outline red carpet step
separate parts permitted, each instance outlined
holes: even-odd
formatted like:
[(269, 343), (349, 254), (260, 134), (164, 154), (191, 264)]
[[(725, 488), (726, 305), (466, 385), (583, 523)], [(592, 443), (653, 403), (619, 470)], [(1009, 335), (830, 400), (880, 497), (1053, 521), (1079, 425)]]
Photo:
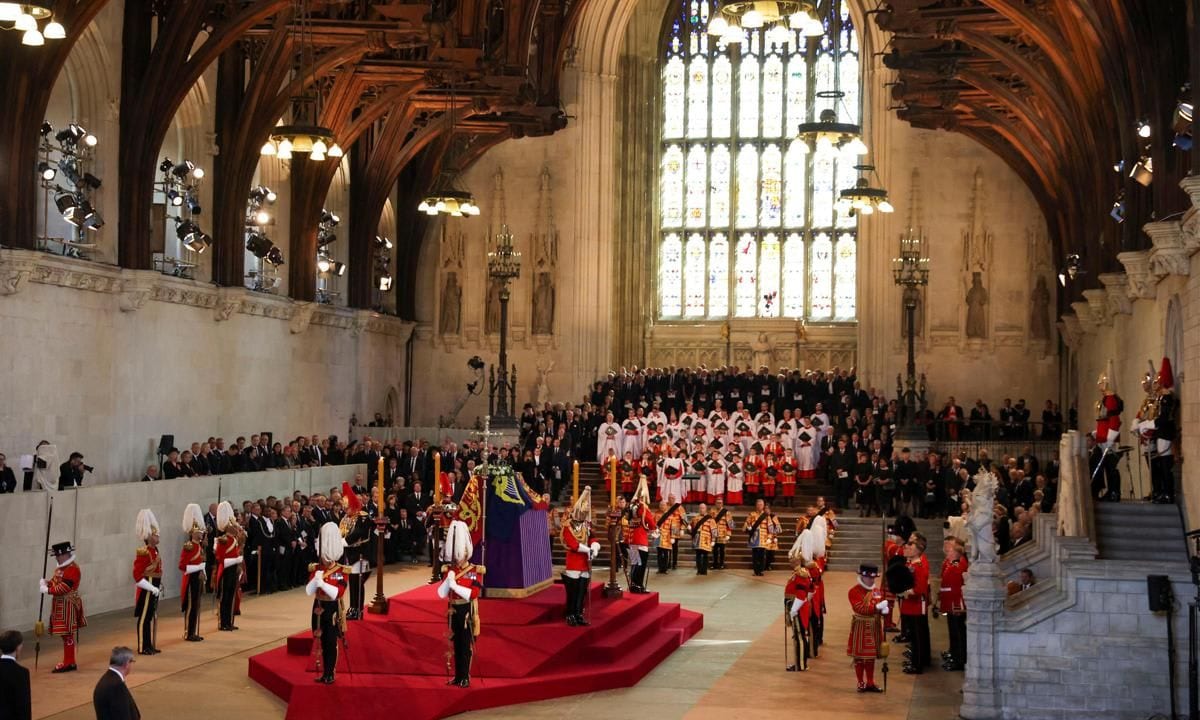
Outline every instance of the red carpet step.
[(349, 623), (346, 642), (339, 655), (337, 683), (331, 686), (316, 684), (316, 652), (310, 631), (288, 637), (286, 646), (249, 658), (249, 676), (288, 703), (287, 720), (337, 717), (352, 708), (356, 717), (389, 717), (401, 711), (405, 720), (441, 718), (464, 712), (633, 685), (703, 627), (703, 615), (661, 602), (657, 593), (624, 596), (616, 600), (603, 599), (599, 582), (590, 591), (589, 627), (569, 627), (562, 620), (564, 589), (558, 584), (525, 599), (484, 599), (479, 604), (483, 631), (477, 642), (470, 689), (445, 687), (453, 672), (446, 667), (450, 648), (445, 618), (445, 601), (437, 599), (434, 586), (421, 587), (391, 598), (388, 614)]

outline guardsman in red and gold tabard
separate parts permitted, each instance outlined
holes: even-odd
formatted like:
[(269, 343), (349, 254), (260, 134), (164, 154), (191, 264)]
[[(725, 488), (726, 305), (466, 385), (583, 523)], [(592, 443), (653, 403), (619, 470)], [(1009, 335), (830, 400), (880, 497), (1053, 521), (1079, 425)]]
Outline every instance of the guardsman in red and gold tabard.
[(946, 616), (949, 639), (949, 651), (943, 654), (943, 669), (947, 671), (963, 671), (965, 667), (967, 644), (966, 612), (963, 590), (966, 574), (969, 568), (969, 562), (965, 556), (963, 540), (951, 536), (944, 541), (945, 558), (942, 563), (938, 606), (938, 610)]
[(591, 519), (591, 487), (584, 487), (561, 531), (561, 541), (566, 551), (564, 572), (562, 578), (566, 595), (565, 618), (569, 626), (584, 626), (589, 625), (584, 609), (587, 598), (590, 579), (591, 563), (599, 553), (600, 546), (592, 530)]
[(217, 517), (217, 529), (224, 533), (215, 540), (215, 551), (216, 561), (213, 582), (219, 598), (219, 631), (233, 631), (239, 629), (233, 623), (234, 605), (239, 589), (242, 572), (244, 532), (236, 520), (232, 507), (228, 501), (222, 501), (218, 508)]
[(182, 547), (178, 566), (182, 576), (181, 599), (182, 612), (185, 617), (185, 641), (198, 642), (204, 640), (199, 634), (199, 623), (201, 600), (203, 596), (205, 577), (205, 523), (203, 513), (199, 505), (194, 503), (186, 506), (182, 521), (182, 528), (187, 538)]
[(887, 612), (889, 603), (884, 597), (881, 589), (874, 585), (879, 574), (877, 565), (861, 564), (858, 574), (858, 582), (848, 591), (848, 598), (853, 613), (846, 654), (852, 657), (857, 679), (858, 692), (883, 692), (875, 683), (874, 676), (875, 663), (883, 644), (883, 636), (881, 616)]
[(717, 529), (714, 515), (705, 503), (701, 503), (698, 508), (698, 512), (690, 527), (692, 542), (695, 553), (696, 575), (708, 575), (709, 559), (714, 547)]
[(725, 569), (726, 546), (732, 538), (735, 530), (733, 515), (725, 505), (722, 499), (718, 497), (714, 509), (714, 520), (716, 528), (713, 553), (713, 569)]
[(455, 669), (454, 678), (446, 684), (469, 688), (470, 669), (475, 639), (480, 633), (478, 609), (478, 600), (482, 592), (485, 567), (470, 563), (473, 547), (468, 526), (460, 520), (455, 520), (449, 527), (442, 557), (446, 562), (443, 573), (445, 578), (437, 589), (438, 596), (448, 601), (447, 615), (452, 635)]
[(162, 584), (162, 561), (158, 551), (159, 529), (156, 518), (148, 508), (139, 511), (135, 527), (138, 538), (145, 544), (136, 551), (132, 573), (135, 584), (135, 615), (137, 622), (138, 652), (143, 655), (153, 655), (161, 652), (156, 647), (156, 621), (159, 597)]
[(901, 619), (910, 639), (910, 648), (904, 653), (910, 661), (903, 666), (903, 672), (907, 674), (921, 674), (925, 668), (931, 665), (930, 634), (928, 619), (929, 585), (930, 573), (928, 560), (924, 554), (927, 542), (924, 535), (919, 532), (912, 532), (904, 549), (904, 555), (913, 574), (914, 584), (911, 589), (899, 594)]
[(328, 521), (321, 528), (318, 535), (318, 550), (320, 562), (309, 564), (309, 581), (306, 586), (306, 593), (313, 598), (311, 625), (314, 639), (319, 640), (321, 649), (321, 674), (315, 681), (324, 684), (333, 684), (338, 656), (337, 642), (339, 637), (345, 634), (346, 620), (345, 596), (350, 580), (349, 568), (339, 562), (345, 546), (338, 524)]
[(63, 673), (77, 670), (75, 651), (77, 630), (87, 625), (82, 600), (78, 592), (81, 580), (81, 571), (75, 560), (75, 547), (69, 541), (54, 544), (50, 550), (57, 564), (55, 571), (51, 578), (40, 580), (40, 591), (52, 597), (49, 634), (62, 637), (64, 652), (62, 661), (56, 665), (52, 672)]
[(812, 583), (808, 570), (804, 567), (805, 561), (801, 555), (796, 555), (789, 558), (793, 571), (785, 588), (785, 611), (792, 634), (795, 663), (787, 667), (788, 671), (807, 671), (810, 652), (809, 626), (810, 628)]

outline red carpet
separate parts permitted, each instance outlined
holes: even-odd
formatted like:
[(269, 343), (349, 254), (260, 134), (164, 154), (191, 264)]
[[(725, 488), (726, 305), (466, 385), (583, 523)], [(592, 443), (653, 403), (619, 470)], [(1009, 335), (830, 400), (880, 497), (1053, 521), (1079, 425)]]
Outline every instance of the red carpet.
[(445, 620), (445, 601), (437, 599), (433, 585), (391, 597), (389, 614), (348, 623), (346, 646), (339, 655), (337, 683), (330, 687), (314, 683), (316, 658), (310, 631), (289, 637), (286, 646), (249, 659), (249, 676), (288, 703), (287, 720), (338, 717), (350, 707), (356, 717), (386, 717), (401, 712), (406, 720), (441, 718), (463, 712), (633, 685), (703, 627), (703, 615), (659, 602), (657, 593), (624, 596), (612, 601), (602, 598), (600, 583), (591, 585), (590, 627), (571, 628), (562, 621), (563, 589), (559, 584), (526, 599), (483, 599), (479, 605), (483, 631), (477, 642), (470, 689), (445, 687), (453, 672), (447, 672), (448, 632)]

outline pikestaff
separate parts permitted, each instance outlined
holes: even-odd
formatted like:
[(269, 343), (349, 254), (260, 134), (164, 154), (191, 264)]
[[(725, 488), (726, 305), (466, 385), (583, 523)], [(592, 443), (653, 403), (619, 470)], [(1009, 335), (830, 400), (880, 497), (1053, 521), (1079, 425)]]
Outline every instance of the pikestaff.
[[(39, 599), (39, 616), (34, 628), (35, 638), (35, 670), (37, 669), (40, 652), (40, 640), (45, 631), (44, 621), (43, 623), (45, 594), (41, 593)], [(46, 574), (50, 552), (50, 536), (54, 496), (47, 494), (49, 505), (47, 514), (42, 577), (44, 578)]]

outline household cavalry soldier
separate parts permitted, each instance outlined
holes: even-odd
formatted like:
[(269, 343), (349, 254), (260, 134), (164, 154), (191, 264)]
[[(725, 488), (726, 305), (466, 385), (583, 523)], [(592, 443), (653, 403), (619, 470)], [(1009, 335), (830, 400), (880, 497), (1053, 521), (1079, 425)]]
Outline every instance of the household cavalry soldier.
[(309, 581), (306, 586), (306, 593), (313, 598), (311, 625), (314, 639), (319, 640), (321, 651), (320, 675), (315, 681), (324, 684), (333, 684), (338, 656), (338, 638), (343, 636), (346, 628), (345, 595), (349, 582), (349, 568), (339, 562), (345, 550), (344, 542), (338, 525), (328, 521), (321, 528), (318, 535), (318, 548), (319, 562), (308, 565)]
[(733, 535), (735, 526), (732, 514), (724, 504), (724, 500), (718, 498), (715, 504), (715, 513), (714, 517), (715, 533), (713, 551), (713, 569), (725, 569), (726, 547)]
[(1123, 401), (1113, 387), (1114, 379), (1110, 361), (1108, 371), (1100, 376), (1097, 385), (1103, 395), (1096, 405), (1097, 419), (1096, 423), (1095, 440), (1102, 453), (1101, 465), (1107, 488), (1100, 500), (1120, 501), (1120, 483), (1118, 445), (1120, 435), (1121, 421), (1120, 415), (1124, 408)]
[(49, 634), (62, 637), (63, 644), (63, 660), (55, 666), (52, 672), (63, 673), (77, 670), (75, 654), (77, 629), (87, 626), (82, 599), (78, 591), (81, 580), (81, 571), (75, 560), (75, 547), (68, 541), (54, 544), (49, 551), (55, 558), (57, 566), (50, 579), (40, 579), (40, 591), (52, 597)]
[(630, 592), (634, 594), (643, 594), (648, 593), (646, 585), (649, 539), (649, 534), (657, 529), (657, 523), (649, 507), (649, 494), (646, 477), (642, 476), (626, 513), (629, 530), (628, 543), (631, 569)]
[(881, 616), (888, 612), (888, 602), (883, 596), (883, 591), (874, 586), (879, 573), (876, 565), (862, 564), (859, 570), (857, 583), (849, 589), (848, 598), (853, 613), (846, 654), (852, 657), (857, 680), (858, 693), (882, 692), (875, 683), (874, 672), (876, 657), (884, 657), (884, 648)]
[(219, 631), (233, 631), (238, 629), (233, 623), (234, 609), (243, 572), (243, 551), (245, 534), (235, 518), (233, 509), (228, 501), (222, 501), (217, 510), (217, 529), (223, 533), (214, 543), (216, 560), (213, 583), (219, 599)]
[(812, 584), (808, 571), (804, 567), (805, 562), (802, 556), (794, 555), (789, 558), (793, 571), (785, 588), (784, 608), (792, 634), (792, 641), (795, 663), (787, 666), (787, 671), (807, 671), (810, 655), (809, 626), (811, 611), (810, 599)]
[(690, 527), (692, 542), (695, 553), (696, 575), (708, 575), (709, 559), (713, 549), (716, 533), (716, 524), (713, 515), (709, 510), (706, 504), (701, 503), (698, 508), (698, 512)]
[(455, 670), (454, 678), (446, 684), (467, 688), (470, 684), (470, 669), (475, 639), (480, 633), (478, 601), (482, 591), (485, 568), (470, 562), (473, 549), (468, 526), (460, 520), (455, 520), (449, 526), (442, 556), (445, 563), (443, 570), (444, 579), (438, 587), (437, 592), (439, 597), (448, 601), (447, 616), (452, 636)]
[(565, 618), (568, 626), (589, 626), (584, 609), (587, 600), (591, 563), (599, 553), (600, 546), (592, 530), (591, 517), (591, 487), (585, 487), (571, 510), (568, 522), (564, 524), (561, 534), (561, 540), (566, 551), (565, 569), (562, 578), (566, 594)]
[(949, 639), (949, 651), (943, 654), (943, 669), (947, 671), (965, 671), (967, 644), (966, 611), (963, 591), (965, 576), (969, 569), (969, 563), (964, 554), (964, 542), (956, 537), (949, 537), (944, 540), (944, 558), (940, 578), (940, 588), (937, 609), (946, 616)]
[(370, 554), (373, 524), (360, 498), (353, 490), (348, 482), (343, 482), (343, 503), (346, 510), (339, 527), (345, 542), (345, 563), (349, 569), (349, 595), (350, 601), (346, 620), (358, 620), (362, 618), (365, 601), (365, 584), (371, 573)]
[(160, 652), (156, 647), (156, 626), (158, 598), (161, 593), (162, 575), (162, 563), (157, 546), (159, 542), (159, 529), (157, 521), (151, 510), (143, 509), (138, 512), (135, 525), (135, 532), (144, 545), (136, 550), (132, 572), (135, 585), (135, 616), (137, 620), (137, 636), (138, 652), (143, 655), (154, 655)]
[(1173, 374), (1170, 360), (1164, 356), (1159, 371), (1153, 380), (1146, 406), (1139, 413), (1138, 431), (1146, 445), (1150, 468), (1152, 490), (1150, 499), (1157, 504), (1171, 504), (1175, 503), (1173, 470), (1174, 462), (1174, 440), (1178, 431), (1177, 416), (1178, 401), (1173, 391)]
[(179, 562), (179, 569), (182, 574), (181, 598), (182, 612), (185, 617), (185, 641), (196, 642), (204, 640), (199, 634), (200, 608), (204, 590), (206, 554), (204, 539), (205, 533), (205, 524), (203, 512), (198, 504), (192, 503), (186, 506), (182, 520), (182, 528), (187, 538), (182, 547)]

